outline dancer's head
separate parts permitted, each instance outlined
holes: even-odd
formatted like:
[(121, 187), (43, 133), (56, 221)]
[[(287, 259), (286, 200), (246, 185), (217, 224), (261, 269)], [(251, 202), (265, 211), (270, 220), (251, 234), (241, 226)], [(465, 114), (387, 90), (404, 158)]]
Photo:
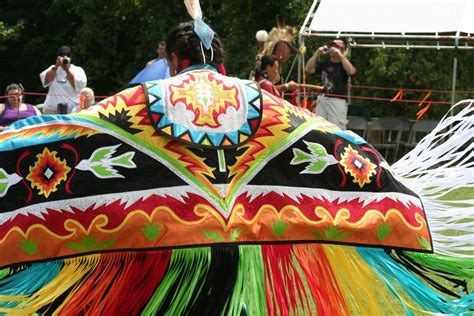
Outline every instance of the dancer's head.
[(220, 68), (224, 60), (223, 55), (223, 51), (219, 37), (216, 33), (211, 46), (208, 50), (202, 45), (201, 40), (194, 31), (194, 26), (193, 21), (180, 24), (169, 31), (166, 41), (166, 48), (167, 58), (169, 62), (170, 72), (172, 75), (192, 65), (201, 64), (207, 64), (211, 65), (217, 69)]

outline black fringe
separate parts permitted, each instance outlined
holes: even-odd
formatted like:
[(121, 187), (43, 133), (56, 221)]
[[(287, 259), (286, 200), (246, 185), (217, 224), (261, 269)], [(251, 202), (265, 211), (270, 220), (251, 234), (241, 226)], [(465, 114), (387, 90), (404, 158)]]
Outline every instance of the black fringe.
[(207, 275), (204, 281), (204, 285), (199, 293), (192, 293), (197, 296), (195, 302), (186, 313), (188, 315), (207, 315), (205, 316), (228, 314), (224, 312), (225, 306), (233, 291), (237, 276), (239, 257), (239, 251), (237, 245), (228, 245), (224, 246), (215, 246), (211, 248), (211, 264)]
[[(457, 278), (453, 275), (447, 273), (447, 272), (434, 269), (424, 266), (419, 263), (406, 255), (403, 251), (386, 251), (394, 260), (402, 265), (406, 268), (414, 273), (419, 276), (429, 284), (439, 291), (452, 297), (453, 297), (458, 299), (462, 297), (457, 293), (452, 290), (452, 288), (457, 288), (462, 287), (464, 293), (469, 293), (468, 288), (467, 281)], [(434, 279), (429, 275), (434, 275), (442, 279), (447, 283), (451, 285), (448, 286), (444, 285)]]

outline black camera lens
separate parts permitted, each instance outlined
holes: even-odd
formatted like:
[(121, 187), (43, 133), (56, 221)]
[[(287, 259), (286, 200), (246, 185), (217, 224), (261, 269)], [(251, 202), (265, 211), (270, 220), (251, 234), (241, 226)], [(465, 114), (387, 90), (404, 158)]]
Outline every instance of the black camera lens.
[(68, 64), (69, 62), (70, 61), (66, 58), (63, 58), (62, 61), (63, 64)]

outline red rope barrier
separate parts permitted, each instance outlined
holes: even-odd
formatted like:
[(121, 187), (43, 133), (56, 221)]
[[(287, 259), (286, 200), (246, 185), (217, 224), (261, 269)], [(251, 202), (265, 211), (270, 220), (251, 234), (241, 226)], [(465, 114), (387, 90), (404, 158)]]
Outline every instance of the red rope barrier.
[[(400, 90), (414, 92), (430, 92), (430, 91), (434, 93), (451, 93), (451, 91), (449, 90), (437, 90), (423, 89), (403, 88), (380, 87), (376, 86), (353, 85), (347, 85), (353, 88), (359, 88), (363, 89), (380, 90), (398, 91)], [(456, 93), (473, 94), (474, 94), (474, 91), (456, 91)]]
[[(395, 97), (391, 98), (372, 97), (364, 96), (357, 96), (351, 95), (350, 97), (353, 99), (365, 100), (374, 101), (399, 102), (414, 103), (422, 104), (427, 101), (427, 97), (430, 96), (430, 92), (438, 92), (443, 90), (416, 90), (419, 91), (427, 91), (428, 93), (422, 100), (402, 99), (403, 95), (402, 91), (414, 91), (414, 89), (402, 89), (390, 88), (374, 87), (370, 87), (377, 89), (395, 90), (400, 91)], [(46, 96), (48, 93), (23, 92), (24, 95), (42, 96)], [(349, 95), (334, 94), (324, 93), (323, 95), (332, 97), (347, 98)], [(448, 101), (430, 101), (433, 104), (446, 104), (450, 105), (452, 103)], [(321, 93), (310, 93), (297, 93), (300, 95), (321, 95)], [(94, 98), (100, 99), (104, 99), (109, 96), (97, 96)], [(69, 95), (55, 94), (50, 94), (53, 96), (67, 96)], [(7, 94), (0, 97), (0, 99), (4, 98), (8, 98)], [(359, 87), (364, 87), (362, 86), (356, 86)]]
[[(48, 94), (49, 93), (45, 93), (27, 92), (22, 92), (21, 94), (25, 95), (40, 96), (47, 96)], [(69, 95), (61, 94), (50, 94), (50, 96), (62, 96), (69, 97)], [(108, 96), (95, 96), (96, 99), (104, 99), (110, 97)], [(0, 95), (0, 99), (4, 98), (8, 98), (8, 95), (2, 95), (1, 97)]]
[[(365, 100), (380, 101), (395, 102), (418, 103), (422, 102), (420, 100), (402, 99), (395, 99), (374, 97), (358, 96), (350, 95), (351, 99), (358, 99)], [(313, 93), (306, 93), (306, 95), (323, 95), (333, 97), (346, 98), (349, 96), (347, 95), (335, 94), (323, 93), (325, 94)], [(433, 104), (446, 104), (450, 105), (452, 103), (448, 101), (429, 101)], [(298, 94), (302, 95), (305, 93), (300, 93)]]

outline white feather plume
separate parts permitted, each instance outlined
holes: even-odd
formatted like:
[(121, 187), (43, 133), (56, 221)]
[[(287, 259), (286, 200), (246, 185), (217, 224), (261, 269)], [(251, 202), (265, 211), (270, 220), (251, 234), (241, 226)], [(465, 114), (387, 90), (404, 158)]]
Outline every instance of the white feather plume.
[(202, 13), (200, 5), (199, 0), (184, 0), (184, 3), (186, 7), (188, 14), (192, 17), (190, 18), (194, 19), (198, 17), (202, 17)]
[(258, 42), (266, 42), (268, 38), (269, 35), (268, 35), (267, 31), (264, 30), (260, 30), (256, 32), (256, 38)]

